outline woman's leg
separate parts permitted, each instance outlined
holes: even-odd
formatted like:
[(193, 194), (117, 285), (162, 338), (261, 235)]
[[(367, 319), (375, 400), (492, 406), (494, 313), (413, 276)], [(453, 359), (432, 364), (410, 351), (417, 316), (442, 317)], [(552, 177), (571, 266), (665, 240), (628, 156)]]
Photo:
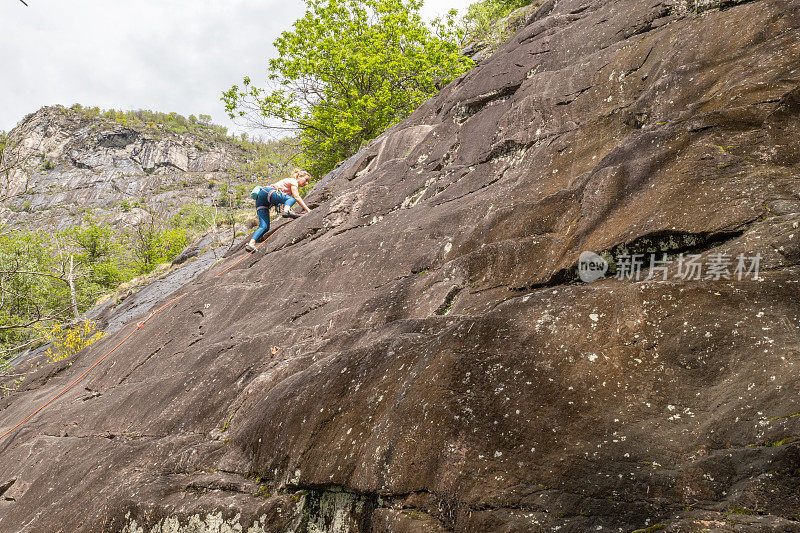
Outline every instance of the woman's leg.
[(269, 198), (270, 205), (278, 206), (287, 204), (287, 201), (291, 200), (293, 204), (295, 199), (281, 191), (275, 190)]
[(270, 226), (269, 209), (267, 208), (263, 208), (261, 209), (257, 209), (257, 215), (259, 219), (259, 227), (253, 235), (251, 240), (256, 242), (269, 230)]
[(291, 208), (296, 202), (294, 198), (279, 191), (278, 191), (272, 195), (277, 202), (276, 209), (279, 214), (283, 213)]
[(272, 195), (271, 200), (277, 207), (279, 213), (283, 213), (284, 217), (292, 215), (291, 208), (296, 202), (295, 198), (284, 193), (280, 191), (277, 191)]

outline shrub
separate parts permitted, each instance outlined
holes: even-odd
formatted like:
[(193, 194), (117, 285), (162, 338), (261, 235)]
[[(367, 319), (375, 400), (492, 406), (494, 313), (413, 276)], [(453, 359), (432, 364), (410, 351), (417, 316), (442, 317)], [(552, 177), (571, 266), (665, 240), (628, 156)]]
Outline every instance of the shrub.
[(49, 361), (56, 362), (75, 355), (83, 349), (100, 339), (105, 333), (99, 330), (93, 322), (85, 318), (76, 325), (69, 325), (57, 324), (49, 328), (42, 326), (36, 327), (39, 331), (53, 346), (45, 352)]
[(469, 6), (468, 10), (462, 21), (464, 29), (465, 43), (484, 43), (488, 45), (494, 45), (504, 42), (514, 30), (507, 23), (498, 23), (513, 11), (519, 8), (532, 3), (539, 4), (541, 0), (502, 0), (484, 0)]
[(110, 255), (114, 252), (116, 240), (114, 232), (110, 228), (102, 226), (91, 215), (84, 218), (83, 225), (75, 227), (65, 232), (65, 233), (78, 248), (78, 260), (87, 263), (92, 263)]
[(213, 225), (217, 215), (216, 211), (214, 207), (196, 202), (191, 202), (184, 205), (174, 217), (171, 222), (175, 227), (182, 227), (195, 232), (201, 232), (207, 229)]
[(143, 274), (149, 272), (159, 264), (171, 261), (189, 242), (189, 233), (185, 227), (176, 227), (158, 228), (154, 223), (140, 225), (134, 238), (134, 267), (138, 273)]
[(249, 191), (246, 185), (238, 185), (235, 189), (227, 184), (222, 184), (219, 188), (219, 194), (217, 200), (217, 204), (222, 207), (241, 207), (244, 202), (244, 198), (249, 196)]

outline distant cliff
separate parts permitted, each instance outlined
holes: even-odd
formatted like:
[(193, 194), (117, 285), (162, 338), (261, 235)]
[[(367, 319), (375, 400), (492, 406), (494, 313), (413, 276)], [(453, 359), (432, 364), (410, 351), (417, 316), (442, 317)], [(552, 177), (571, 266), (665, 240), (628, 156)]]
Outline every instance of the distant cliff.
[(255, 157), (250, 143), (241, 143), (208, 127), (179, 133), (151, 124), (147, 127), (123, 125), (112, 118), (94, 115), (83, 110), (57, 106), (43, 108), (27, 116), (9, 134), (9, 145), (19, 148), (19, 158), (25, 163), (0, 180), (0, 199), (4, 199), (0, 217), (11, 223), (37, 228), (59, 229), (73, 225), (90, 209), (102, 218), (109, 218), (111, 223), (135, 224), (144, 214), (140, 204), (168, 213), (177, 210), (187, 199), (210, 203), (219, 196), (218, 187), (228, 178), (248, 182), (252, 179), (236, 178), (230, 173)]

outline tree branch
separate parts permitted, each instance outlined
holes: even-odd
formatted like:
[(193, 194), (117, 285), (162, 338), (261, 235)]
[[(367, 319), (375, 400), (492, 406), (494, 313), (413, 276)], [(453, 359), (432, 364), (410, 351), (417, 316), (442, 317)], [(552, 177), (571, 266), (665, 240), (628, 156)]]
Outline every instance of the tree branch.
[(16, 270), (0, 270), (0, 275), (5, 274), (28, 274), (32, 275), (48, 277), (56, 279), (68, 284), (68, 280), (64, 279), (63, 275), (59, 276), (60, 275), (51, 274), (47, 273), (30, 271)]

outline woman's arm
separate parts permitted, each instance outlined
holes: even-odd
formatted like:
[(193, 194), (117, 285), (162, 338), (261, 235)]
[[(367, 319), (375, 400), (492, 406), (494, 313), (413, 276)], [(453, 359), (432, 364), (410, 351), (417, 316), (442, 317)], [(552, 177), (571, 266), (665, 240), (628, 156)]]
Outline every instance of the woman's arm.
[(310, 209), (305, 203), (301, 197), (299, 193), (298, 188), (292, 184), (291, 189), (291, 193), (293, 198), (304, 208), (307, 213), (310, 213)]

